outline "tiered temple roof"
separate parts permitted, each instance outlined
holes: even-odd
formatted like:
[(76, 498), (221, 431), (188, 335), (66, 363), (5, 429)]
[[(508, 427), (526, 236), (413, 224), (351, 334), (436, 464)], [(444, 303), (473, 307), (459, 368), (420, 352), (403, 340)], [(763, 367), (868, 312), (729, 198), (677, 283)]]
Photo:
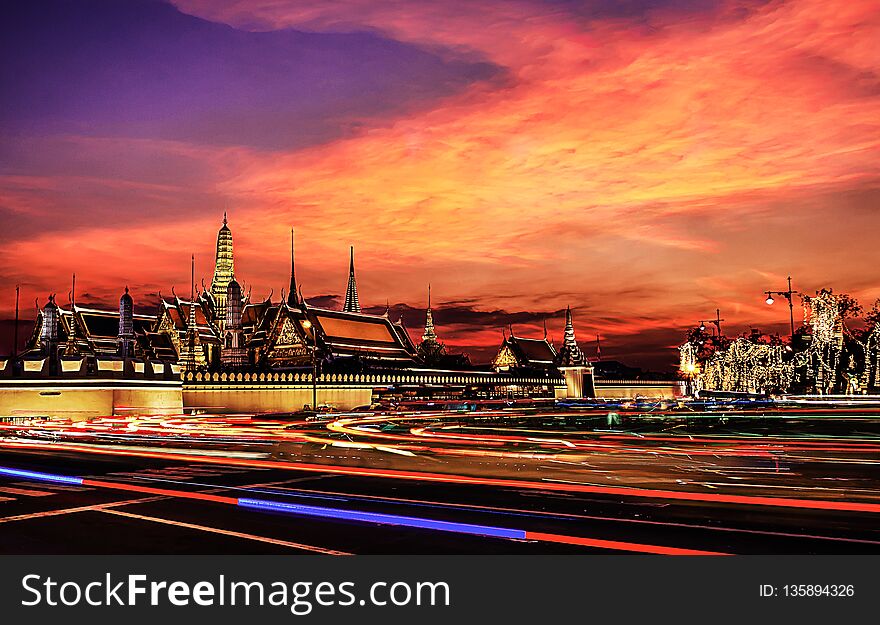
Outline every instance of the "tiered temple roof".
[[(52, 297), (38, 316), (28, 353), (43, 354), (49, 341), (62, 357), (83, 355), (104, 356), (125, 355), (180, 364), (190, 368), (231, 368), (282, 369), (310, 367), (319, 362), (322, 368), (373, 368), (380, 369), (435, 366), (470, 366), (466, 356), (447, 354), (435, 331), (429, 286), (425, 328), (417, 349), (402, 321), (391, 321), (387, 305), (385, 315), (362, 313), (357, 290), (352, 247), (345, 303), (342, 311), (310, 306), (302, 297), (295, 270), (294, 233), (291, 229), (291, 259), (289, 291), (273, 302), (271, 294), (262, 301), (252, 301), (249, 295), (243, 297), (233, 271), (232, 234), (225, 215), (218, 235), (216, 262), (211, 286), (185, 300), (176, 295), (170, 300), (161, 297), (157, 315), (133, 314), (130, 332), (127, 323), (120, 325), (120, 312), (71, 306), (69, 310), (58, 308)], [(542, 340), (506, 335), (493, 364), (497, 370), (525, 369), (545, 370), (586, 362), (575, 340), (570, 310), (566, 312), (565, 341), (559, 354), (545, 336)], [(43, 314), (58, 318), (54, 339), (43, 332)], [(119, 305), (126, 319), (133, 307), (130, 297)], [(235, 313), (227, 316), (227, 299), (235, 300)], [(193, 260), (191, 280), (195, 283), (195, 264)]]
[(215, 267), (210, 290), (210, 296), (216, 312), (217, 325), (222, 328), (225, 322), (227, 288), (234, 275), (234, 265), (232, 233), (227, 224), (226, 212), (224, 212), (223, 223), (218, 233), (216, 248)]

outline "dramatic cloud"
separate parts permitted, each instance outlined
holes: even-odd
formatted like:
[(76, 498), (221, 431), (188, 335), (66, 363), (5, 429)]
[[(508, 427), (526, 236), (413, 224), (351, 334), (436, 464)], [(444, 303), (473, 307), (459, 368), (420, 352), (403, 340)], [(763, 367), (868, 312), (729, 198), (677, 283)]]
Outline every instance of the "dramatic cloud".
[[(210, 277), (213, 238), (227, 202), (235, 238), (237, 275), (263, 295), (286, 284), (287, 228), (297, 226), (298, 272), (306, 296), (344, 292), (348, 244), (355, 244), (362, 303), (382, 312), (386, 300), (398, 303), (415, 336), (428, 281), (438, 301), (437, 328), (448, 344), (491, 352), (508, 322), (539, 337), (545, 315), (551, 335), (561, 336), (561, 310), (571, 304), (582, 342), (601, 334), (604, 355), (655, 368), (669, 366), (682, 331), (721, 308), (728, 331), (742, 331), (753, 325), (784, 329), (785, 311), (763, 305), (762, 290), (782, 287), (789, 272), (805, 292), (831, 285), (869, 302), (880, 295), (876, 277), (880, 187), (880, 16), (874, 2), (674, 2), (661, 0), (622, 2), (332, 0), (316, 3), (270, 0), (180, 0), (171, 6), (100, 4), (101, 19), (79, 39), (69, 40), (70, 16), (29, 18), (39, 46), (17, 39), (16, 75), (3, 74), (3, 84), (20, 92), (2, 111), (4, 142), (0, 175), (0, 210), (11, 235), (0, 269), (3, 283), (24, 282), (30, 296), (60, 289), (73, 268), (110, 299), (126, 281), (145, 294), (188, 283), (188, 254), (196, 252), (200, 274)], [(106, 25), (125, 33), (122, 60), (106, 58)], [(70, 79), (59, 69), (40, 71), (68, 41)], [(138, 11), (154, 16), (138, 27), (130, 23)], [(60, 84), (70, 91), (67, 103), (53, 87)]]

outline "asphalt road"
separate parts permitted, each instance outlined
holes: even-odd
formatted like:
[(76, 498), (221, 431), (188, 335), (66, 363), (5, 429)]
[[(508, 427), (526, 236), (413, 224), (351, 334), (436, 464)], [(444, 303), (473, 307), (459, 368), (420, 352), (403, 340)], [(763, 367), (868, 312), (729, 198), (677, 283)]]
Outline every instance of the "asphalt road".
[[(3, 449), (0, 453), (1, 467), (91, 478), (135, 490), (63, 484), (0, 475), (0, 552), (34, 554), (103, 553), (242, 554), (312, 553), (369, 554), (638, 553), (679, 549), (738, 554), (880, 553), (880, 532), (876, 512), (678, 500), (661, 497), (630, 496), (612, 492), (585, 493), (413, 479), (393, 479), (291, 468), (265, 468), (63, 451)], [(331, 518), (250, 508), (193, 498), (206, 495), (232, 499), (245, 497), (334, 511)], [(437, 529), (444, 522), (494, 528), (522, 530), (526, 538), (506, 538)], [(416, 519), (430, 523), (430, 528), (338, 518), (339, 511), (390, 515), (387, 520)], [(802, 476), (789, 485), (816, 486), (815, 478)], [(648, 468), (642, 472), (658, 480), (665, 472)], [(334, 463), (343, 452), (334, 450)]]

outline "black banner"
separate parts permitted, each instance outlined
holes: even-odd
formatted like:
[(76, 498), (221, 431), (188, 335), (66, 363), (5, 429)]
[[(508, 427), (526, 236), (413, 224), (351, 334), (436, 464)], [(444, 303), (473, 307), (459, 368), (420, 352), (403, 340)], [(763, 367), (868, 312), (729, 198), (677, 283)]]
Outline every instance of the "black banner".
[(108, 556), (0, 556), (0, 615), (5, 623), (47, 623), (62, 620), (95, 623), (188, 623), (210, 618), (212, 622), (237, 623), (249, 618), (267, 622), (305, 621), (336, 622), (358, 619), (386, 623), (468, 623), (477, 622), (544, 623), (562, 620), (574, 622), (633, 622), (638, 619), (683, 623), (728, 622), (746, 618), (756, 622), (846, 622), (875, 615), (880, 601), (877, 570), (880, 558), (871, 556), (697, 557), (676, 558), (645, 556), (435, 556), (330, 558), (317, 556)]

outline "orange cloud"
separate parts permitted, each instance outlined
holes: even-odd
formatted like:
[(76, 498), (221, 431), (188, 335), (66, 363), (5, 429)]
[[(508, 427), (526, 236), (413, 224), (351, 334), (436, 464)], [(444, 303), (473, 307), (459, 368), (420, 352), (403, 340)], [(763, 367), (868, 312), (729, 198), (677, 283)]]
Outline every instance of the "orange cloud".
[[(879, 295), (876, 280), (877, 187), (880, 180), (880, 16), (873, 2), (828, 3), (817, 0), (759, 4), (733, 2), (709, 12), (650, 9), (637, 17), (598, 11), (571, 14), (563, 5), (523, 2), (460, 3), (347, 0), (320, 3), (178, 0), (180, 10), (240, 28), (295, 28), (327, 32), (369, 29), (452, 56), (486, 59), (507, 69), (505, 80), (479, 83), (425, 111), (366, 128), (349, 138), (287, 153), (233, 147), (220, 152), (188, 148), (207, 173), (199, 189), (231, 203), (239, 273), (262, 292), (284, 284), (288, 226), (297, 225), (299, 260), (305, 294), (337, 293), (343, 288), (347, 245), (356, 244), (361, 295), (369, 303), (421, 300), (425, 282), (449, 300), (472, 299), (488, 307), (554, 310), (570, 303), (585, 313), (576, 320), (585, 339), (598, 332), (622, 337), (669, 328), (675, 333), (721, 307), (730, 327), (786, 321), (760, 303), (763, 288), (778, 288), (792, 271), (804, 289), (832, 285), (866, 299)], [(125, 255), (114, 255), (114, 246), (137, 236), (136, 258), (149, 266), (150, 284), (166, 283), (182, 273), (181, 260), (196, 245), (201, 259), (209, 256), (220, 205), (208, 217), (202, 212), (145, 229), (81, 229), (76, 241), (102, 240), (96, 252), (111, 260), (94, 277), (103, 284), (118, 284)], [(56, 250), (32, 269), (42, 282), (84, 252), (82, 247), (55, 234), (11, 245), (6, 263), (33, 263), (41, 248)], [(449, 342), (465, 345), (493, 341), (488, 334), (462, 331)], [(28, 210), (30, 196), (14, 194), (15, 179), (1, 182), (17, 210)], [(858, 261), (830, 269), (826, 260), (848, 253)], [(823, 231), (845, 239), (825, 240)]]

